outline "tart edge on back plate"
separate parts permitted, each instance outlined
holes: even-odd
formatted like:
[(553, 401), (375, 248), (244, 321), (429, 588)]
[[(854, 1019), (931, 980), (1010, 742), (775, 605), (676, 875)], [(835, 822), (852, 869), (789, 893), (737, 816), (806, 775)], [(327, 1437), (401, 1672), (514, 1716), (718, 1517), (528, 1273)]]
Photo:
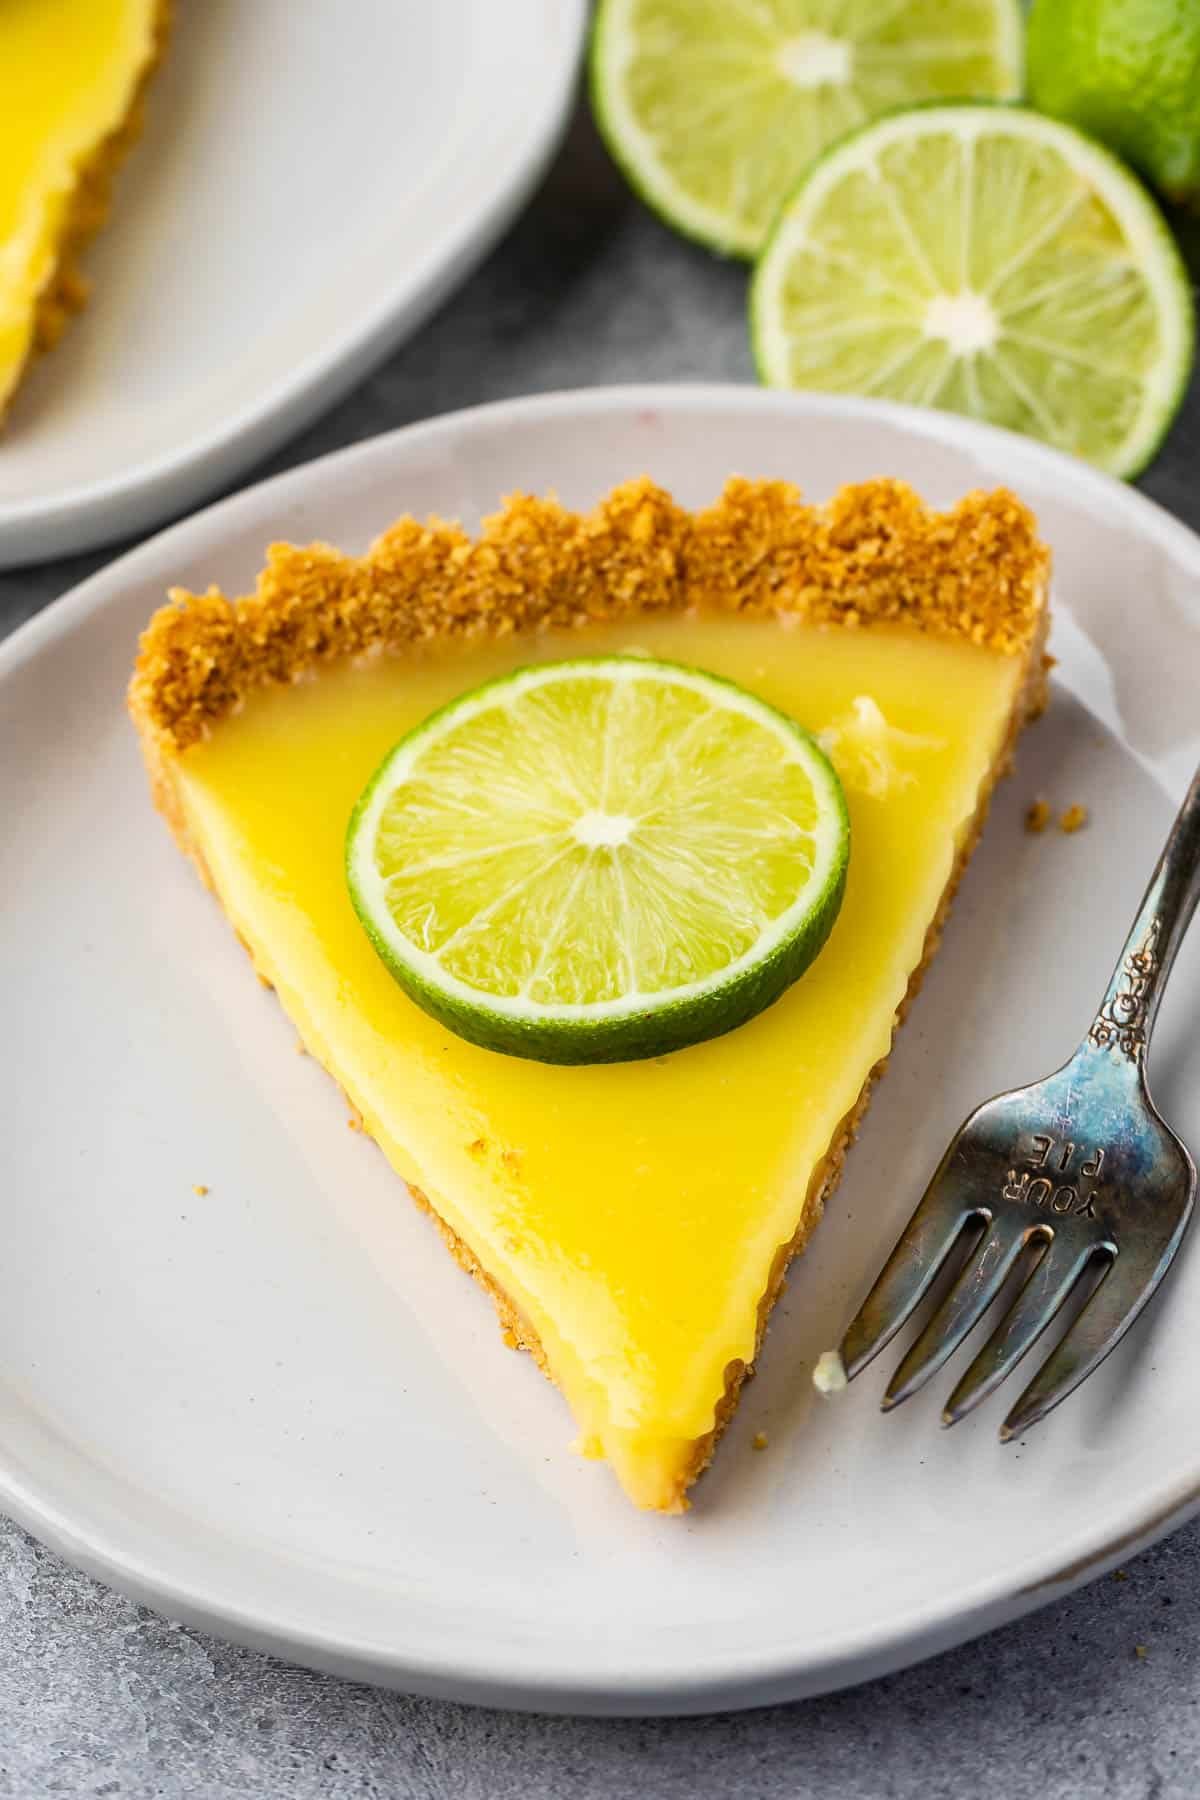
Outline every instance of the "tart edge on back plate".
[(71, 172), (71, 187), (56, 234), (50, 267), (34, 301), (32, 328), (27, 350), (12, 372), (7, 390), (0, 389), (0, 436), (13, 401), (38, 354), (55, 348), (75, 317), (89, 302), (91, 285), (80, 263), (92, 239), (106, 226), (111, 210), (114, 183), (123, 163), (143, 133), (147, 93), (166, 53), (172, 25), (174, 0), (156, 0), (150, 11), (148, 39), (144, 55), (134, 73), (123, 116), (77, 160)]

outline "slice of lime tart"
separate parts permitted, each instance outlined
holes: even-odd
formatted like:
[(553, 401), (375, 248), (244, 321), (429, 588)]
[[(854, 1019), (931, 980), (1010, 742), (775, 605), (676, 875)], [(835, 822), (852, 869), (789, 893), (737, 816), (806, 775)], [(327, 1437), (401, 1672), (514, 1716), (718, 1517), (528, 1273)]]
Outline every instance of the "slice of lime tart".
[(1046, 557), (1027, 511), (1007, 493), (972, 496), (942, 515), (887, 480), (842, 491), (826, 509), (805, 507), (785, 484), (734, 482), (710, 509), (690, 515), (645, 481), (622, 487), (588, 517), (530, 498), (514, 500), (474, 539), (443, 523), (398, 522), (363, 558), (277, 545), (253, 595), (175, 593), (146, 630), (129, 698), (158, 804), (302, 1035), (464, 1265), (494, 1297), (508, 1341), (527, 1347), (568, 1397), (587, 1453), (606, 1456), (636, 1505), (676, 1513), (732, 1412), (787, 1267), (815, 1224), (916, 986), (1019, 730), (1045, 700)]

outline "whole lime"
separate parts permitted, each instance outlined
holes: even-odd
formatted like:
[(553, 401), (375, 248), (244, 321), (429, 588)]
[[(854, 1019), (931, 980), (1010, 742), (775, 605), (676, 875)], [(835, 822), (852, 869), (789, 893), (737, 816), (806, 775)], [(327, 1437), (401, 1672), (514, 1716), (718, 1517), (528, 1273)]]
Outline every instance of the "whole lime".
[(1036, 0), (1027, 27), (1027, 80), (1030, 99), (1039, 110), (1068, 121), (1098, 138), (1137, 167), (1170, 199), (1200, 199), (1200, 0)]

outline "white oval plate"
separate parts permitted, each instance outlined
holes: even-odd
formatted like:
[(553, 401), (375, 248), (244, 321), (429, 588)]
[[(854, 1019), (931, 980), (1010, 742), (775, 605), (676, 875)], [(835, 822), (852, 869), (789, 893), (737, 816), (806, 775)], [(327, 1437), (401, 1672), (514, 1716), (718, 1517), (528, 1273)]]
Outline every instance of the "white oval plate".
[(145, 135), (122, 173), (112, 220), (88, 256), (93, 301), (53, 354), (39, 359), (20, 388), (0, 438), (0, 567), (66, 554), (145, 529), (228, 483), (339, 398), (417, 326), (497, 239), (542, 172), (566, 122), (585, 26), (585, 0), (256, 0), (179, 6), (166, 62), (152, 87)]
[[(329, 1669), (439, 1695), (546, 1709), (660, 1712), (759, 1703), (856, 1681), (940, 1649), (1062, 1592), (1185, 1516), (1200, 1501), (1200, 1419), (1193, 1388), (1200, 1263), (1187, 1248), (1163, 1296), (1101, 1373), (1021, 1446), (999, 1446), (995, 1403), (949, 1435), (936, 1429), (945, 1378), (892, 1418), (876, 1410), (888, 1367), (872, 1368), (839, 1404), (817, 1403), (807, 1378), (815, 1355), (839, 1333), (961, 1115), (982, 1095), (1055, 1066), (1086, 1027), (1199, 746), (1200, 542), (1135, 492), (1049, 451), (946, 415), (732, 388), (659, 388), (554, 396), (467, 412), (357, 446), (223, 502), (125, 557), (32, 623), (0, 651), (3, 716), (0, 977), (6, 1210), (0, 1269), (0, 1504), (71, 1559), (174, 1616)], [(1036, 506), (1058, 562), (1055, 702), (1024, 745), (838, 1195), (776, 1314), (761, 1368), (686, 1520), (635, 1514), (604, 1467), (573, 1458), (564, 1404), (526, 1358), (504, 1353), (488, 1303), (454, 1265), (370, 1144), (346, 1131), (344, 1104), (320, 1069), (293, 1053), (294, 1035), (151, 809), (122, 697), (137, 632), (170, 582), (246, 587), (268, 539), (326, 537), (356, 549), (403, 509), (476, 519), (517, 487), (585, 504), (642, 470), (698, 505), (733, 472), (797, 479), (813, 497), (877, 472), (904, 476), (941, 503), (978, 484), (1008, 482)], [(1157, 1092), (1167, 1116), (1200, 1147), (1199, 940), (1178, 967), (1156, 1040)], [(1076, 837), (1025, 835), (1021, 814), (1036, 793), (1091, 806), (1091, 826)]]

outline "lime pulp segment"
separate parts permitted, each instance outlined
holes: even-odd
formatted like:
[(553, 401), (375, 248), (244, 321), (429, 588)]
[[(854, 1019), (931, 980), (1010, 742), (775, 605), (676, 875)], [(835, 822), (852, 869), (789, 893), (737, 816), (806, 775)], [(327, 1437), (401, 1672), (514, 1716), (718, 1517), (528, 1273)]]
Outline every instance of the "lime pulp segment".
[(1155, 451), (1185, 391), (1193, 353), (1194, 321), (1188, 278), (1165, 223), (1139, 183), (1104, 149), (1070, 127), (1015, 106), (932, 106), (884, 118), (835, 147), (807, 174), (783, 211), (755, 272), (750, 326), (761, 376), (770, 385), (876, 396), (958, 412), (1026, 433), (1124, 476), (1138, 472)]
[(761, 248), (777, 210), (812, 159), (847, 132), (896, 107), (949, 97), (1015, 98), (1021, 87), (1022, 29), (1018, 0), (602, 0), (594, 35), (591, 68), (594, 111), (611, 149), (642, 196), (677, 228), (723, 252), (752, 256)]
[(356, 805), (347, 836), (347, 878), (354, 908), (389, 970), (416, 1002), (462, 1036), (492, 1049), (554, 1062), (615, 1061), (659, 1054), (730, 1030), (776, 999), (818, 954), (840, 907), (849, 850), (848, 818), (840, 785), (824, 753), (800, 725), (731, 682), (691, 668), (630, 656), (542, 664), (486, 684), (433, 715), (394, 746)]

